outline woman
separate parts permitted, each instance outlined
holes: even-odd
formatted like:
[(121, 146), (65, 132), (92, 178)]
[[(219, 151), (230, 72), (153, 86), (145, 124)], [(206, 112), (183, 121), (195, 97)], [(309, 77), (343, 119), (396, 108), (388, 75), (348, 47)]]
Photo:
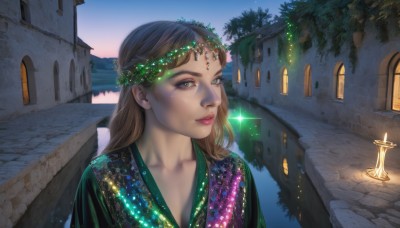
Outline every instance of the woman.
[(228, 133), (228, 147), (233, 140), (232, 132), (227, 121), (227, 99), (222, 84), (222, 69), (226, 63), (225, 48), (213, 30), (200, 23), (180, 21), (179, 22), (157, 21), (140, 26), (129, 34), (121, 46), (118, 59), (119, 83), (122, 87), (119, 101), (110, 123), (110, 141), (103, 154), (92, 161), (83, 173), (76, 195), (71, 227), (108, 227), (112, 226), (155, 227), (264, 227), (264, 219), (260, 211), (257, 193), (249, 168), (240, 158), (226, 150), (224, 146), (224, 132)]

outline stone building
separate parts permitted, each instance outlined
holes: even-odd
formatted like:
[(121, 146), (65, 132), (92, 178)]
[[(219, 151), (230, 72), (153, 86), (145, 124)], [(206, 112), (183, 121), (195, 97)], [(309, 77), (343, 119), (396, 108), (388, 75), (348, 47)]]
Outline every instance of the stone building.
[(0, 119), (6, 119), (24, 113), (49, 108), (58, 104), (72, 101), (90, 92), (91, 88), (90, 53), (91, 47), (84, 43), (77, 35), (77, 6), (84, 3), (85, 0), (0, 0), (0, 111)]
[(386, 131), (388, 135), (388, 140), (400, 143), (400, 36), (393, 31), (389, 31), (389, 41), (381, 42), (376, 38), (377, 34), (376, 28), (370, 24), (366, 26), (362, 40), (357, 39), (357, 34), (353, 34), (356, 51), (358, 58), (357, 65), (353, 68), (352, 62), (348, 54), (349, 46), (342, 47), (342, 51), (338, 56), (328, 53), (322, 54), (313, 46), (306, 51), (293, 51), (289, 65), (279, 57), (278, 44), (280, 38), (285, 39), (285, 24), (279, 22), (269, 27), (258, 31), (255, 54), (250, 63), (245, 67), (238, 55), (233, 55), (233, 76), (232, 83), (234, 89), (240, 96), (263, 105), (275, 105), (294, 112), (300, 112), (314, 118), (349, 130), (361, 136), (376, 139), (382, 139)]

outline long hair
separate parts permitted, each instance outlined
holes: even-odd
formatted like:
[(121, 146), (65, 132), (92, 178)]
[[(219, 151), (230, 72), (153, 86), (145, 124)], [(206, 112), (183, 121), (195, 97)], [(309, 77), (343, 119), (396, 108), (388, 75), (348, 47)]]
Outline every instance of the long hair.
[[(170, 51), (180, 48), (195, 40), (206, 40), (211, 38), (218, 39), (216, 35), (208, 29), (195, 23), (185, 22), (157, 21), (142, 25), (131, 32), (125, 39), (120, 47), (117, 65), (119, 73), (131, 69), (138, 64), (143, 63), (147, 60), (160, 58)], [(138, 105), (131, 92), (132, 86), (123, 85), (121, 89), (119, 99), (109, 124), (110, 134), (110, 140), (103, 153), (105, 153), (128, 146), (140, 138), (144, 131), (145, 119), (144, 109)], [(202, 139), (193, 139), (205, 153), (208, 156), (215, 159), (221, 159), (226, 156), (228, 152), (225, 147), (229, 147), (233, 141), (233, 135), (232, 130), (227, 120), (228, 112), (228, 99), (222, 86), (221, 88), (221, 103), (219, 107), (214, 125), (210, 135)], [(190, 58), (190, 52), (168, 65), (168, 69), (175, 68), (188, 62)], [(223, 68), (226, 64), (226, 52), (222, 49), (218, 51), (219, 60)], [(141, 85), (145, 87), (153, 86), (151, 82), (144, 81)], [(224, 134), (228, 134), (226, 145), (224, 145)]]

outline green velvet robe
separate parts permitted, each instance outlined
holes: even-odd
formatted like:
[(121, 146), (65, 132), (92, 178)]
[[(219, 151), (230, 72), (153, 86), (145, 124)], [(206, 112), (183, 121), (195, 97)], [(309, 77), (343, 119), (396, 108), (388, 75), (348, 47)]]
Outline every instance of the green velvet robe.
[[(72, 216), (71, 227), (179, 227), (163, 198), (149, 170), (143, 161), (137, 148), (135, 144), (129, 147), (102, 155), (94, 159), (84, 171), (76, 193)], [(264, 219), (260, 209), (258, 197), (253, 178), (249, 168), (242, 159), (232, 153), (227, 157), (220, 161), (207, 158), (198, 146), (194, 144), (196, 156), (196, 174), (195, 191), (189, 223), (189, 227), (265, 227)]]

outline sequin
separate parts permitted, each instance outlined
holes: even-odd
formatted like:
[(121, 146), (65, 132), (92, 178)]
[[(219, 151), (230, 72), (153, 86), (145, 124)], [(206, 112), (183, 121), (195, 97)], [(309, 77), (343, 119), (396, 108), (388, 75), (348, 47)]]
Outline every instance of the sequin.
[[(103, 155), (95, 159), (90, 165), (95, 175), (105, 199), (114, 221), (121, 226), (158, 227), (177, 227), (176, 221), (165, 212), (169, 210), (163, 202), (164, 200), (153, 194), (149, 186), (143, 178), (152, 175), (149, 171), (141, 169), (132, 153), (131, 149), (127, 148), (122, 150)], [(220, 161), (209, 160), (206, 162), (204, 156), (203, 161), (205, 168), (203, 172), (198, 174), (202, 179), (197, 184), (189, 227), (241, 227), (245, 226), (245, 210), (247, 203), (247, 199), (246, 182), (247, 184), (246, 168), (242, 160), (236, 156), (232, 155)]]

